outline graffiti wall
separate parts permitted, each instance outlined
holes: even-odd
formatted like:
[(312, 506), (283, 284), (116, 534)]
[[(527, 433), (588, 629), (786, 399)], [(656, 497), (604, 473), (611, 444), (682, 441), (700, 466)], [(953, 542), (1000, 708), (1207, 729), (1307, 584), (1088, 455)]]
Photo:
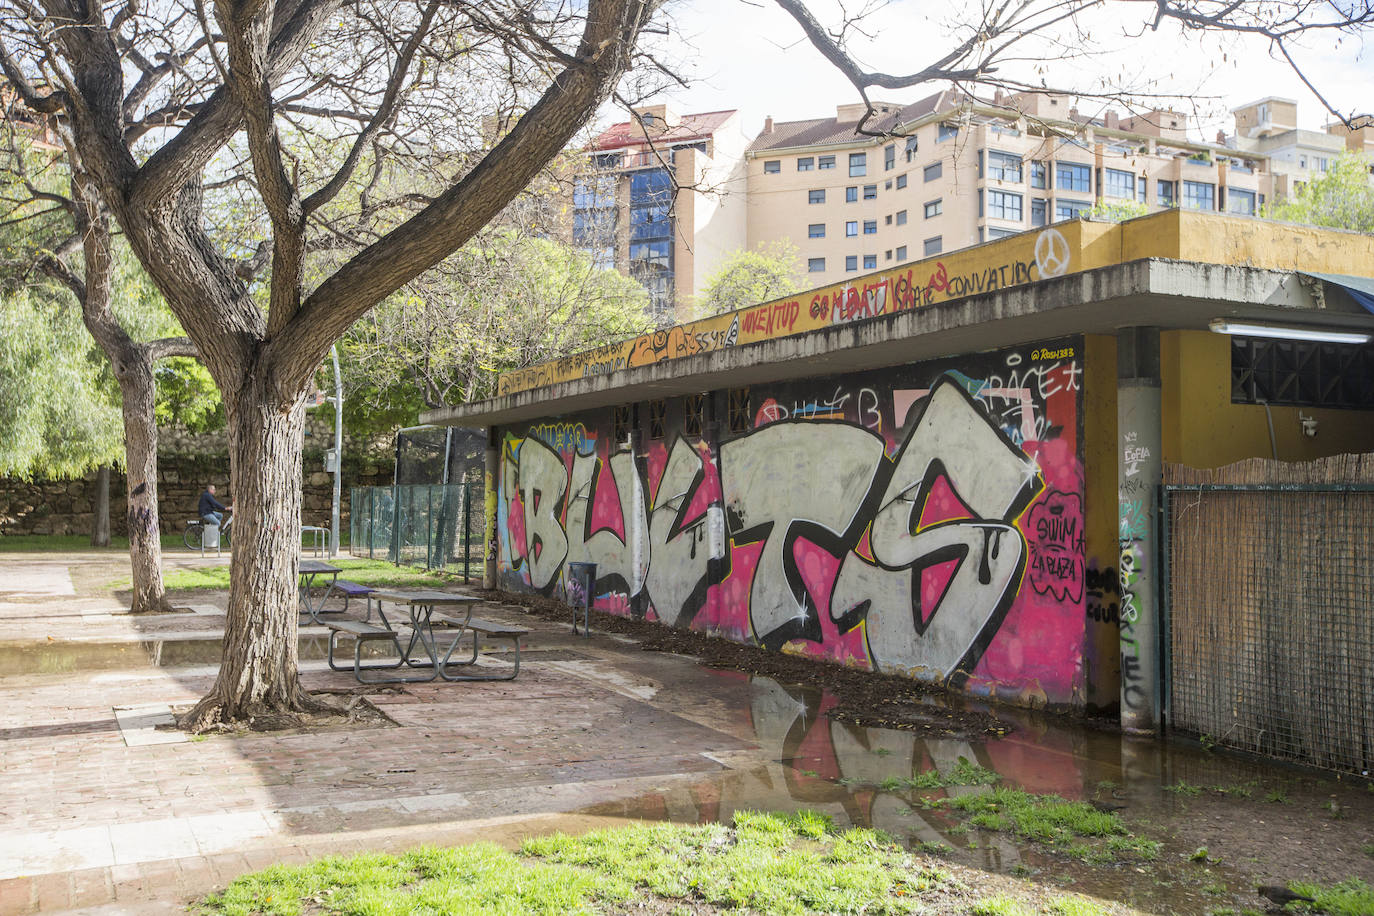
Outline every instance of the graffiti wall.
[(498, 574), (502, 587), (566, 597), (568, 563), (597, 563), (593, 602), (601, 610), (653, 619), (763, 646), (940, 683), (1031, 705), (1084, 706), (1086, 591), (1082, 430), (1082, 338), (838, 377), (805, 380), (636, 405), (503, 429), (497, 506)]

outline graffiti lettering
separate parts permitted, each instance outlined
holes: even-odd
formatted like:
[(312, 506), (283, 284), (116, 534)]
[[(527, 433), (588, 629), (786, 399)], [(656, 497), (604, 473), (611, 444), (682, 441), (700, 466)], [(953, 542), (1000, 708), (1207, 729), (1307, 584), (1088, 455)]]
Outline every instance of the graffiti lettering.
[(1084, 585), (1084, 533), (1082, 507), (1079, 495), (1052, 491), (1032, 509), (1031, 520), (1036, 539), (1032, 548), (1031, 583), (1037, 593), (1053, 595), (1058, 600), (1082, 601)]
[(761, 306), (745, 312), (742, 329), (746, 333), (771, 335), (777, 332), (792, 332), (800, 313), (800, 303), (794, 299), (784, 302)]

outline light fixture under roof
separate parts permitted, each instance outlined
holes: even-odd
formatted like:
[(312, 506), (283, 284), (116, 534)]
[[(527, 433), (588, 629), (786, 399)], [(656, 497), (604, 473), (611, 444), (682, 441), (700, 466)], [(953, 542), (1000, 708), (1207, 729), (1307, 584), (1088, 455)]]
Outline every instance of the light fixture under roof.
[(1371, 333), (1309, 327), (1284, 326), (1217, 318), (1210, 322), (1209, 327), (1212, 332), (1233, 335), (1303, 341), (1350, 344), (1367, 344), (1371, 338)]

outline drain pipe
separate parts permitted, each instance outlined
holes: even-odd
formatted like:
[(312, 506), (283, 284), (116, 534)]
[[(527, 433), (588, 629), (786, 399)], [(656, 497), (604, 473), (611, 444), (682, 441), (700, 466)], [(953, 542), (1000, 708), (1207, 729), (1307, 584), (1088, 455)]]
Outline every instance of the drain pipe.
[(1270, 403), (1266, 401), (1262, 402), (1266, 412), (1269, 436), (1271, 444), (1271, 453), (1274, 460), (1279, 460), (1277, 452), (1276, 438)]

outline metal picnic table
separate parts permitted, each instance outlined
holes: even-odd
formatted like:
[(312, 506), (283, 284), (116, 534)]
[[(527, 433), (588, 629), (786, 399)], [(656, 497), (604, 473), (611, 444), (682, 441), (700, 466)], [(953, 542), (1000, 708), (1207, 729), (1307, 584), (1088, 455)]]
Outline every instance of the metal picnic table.
[[(301, 603), (314, 623), (324, 624), (319, 615), (325, 603), (332, 594), (339, 574), (342, 570), (338, 567), (321, 561), (304, 559), (300, 561), (299, 572), (300, 582), (299, 586)], [(318, 601), (313, 600), (316, 577), (327, 576), (331, 577), (327, 585), (325, 585)]]

